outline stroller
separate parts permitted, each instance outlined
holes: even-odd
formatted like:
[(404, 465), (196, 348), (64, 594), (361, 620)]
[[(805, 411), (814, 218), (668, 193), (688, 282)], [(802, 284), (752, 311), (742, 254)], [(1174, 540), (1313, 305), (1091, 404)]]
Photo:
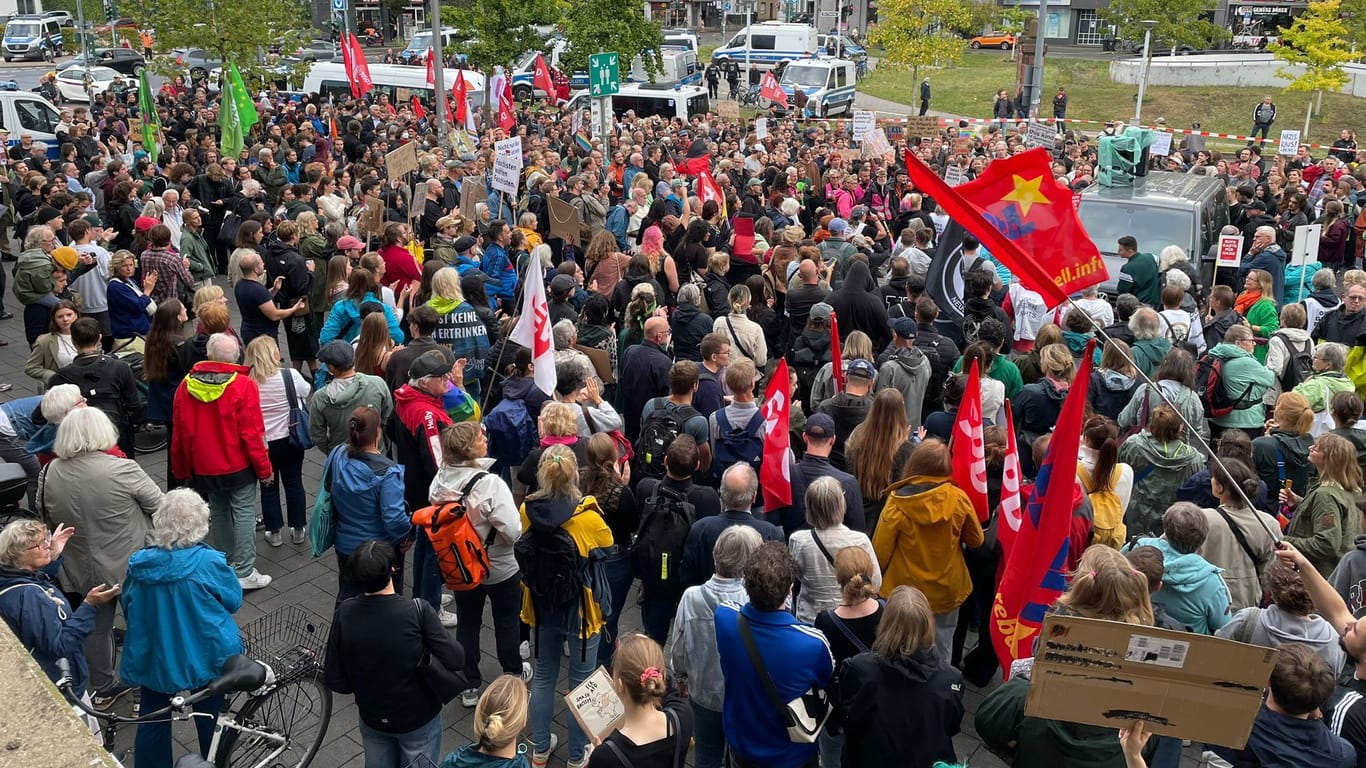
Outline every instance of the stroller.
[(14, 521), (39, 519), (37, 512), (23, 508), (20, 503), (27, 495), (29, 479), (23, 467), (12, 463), (0, 463), (0, 529)]

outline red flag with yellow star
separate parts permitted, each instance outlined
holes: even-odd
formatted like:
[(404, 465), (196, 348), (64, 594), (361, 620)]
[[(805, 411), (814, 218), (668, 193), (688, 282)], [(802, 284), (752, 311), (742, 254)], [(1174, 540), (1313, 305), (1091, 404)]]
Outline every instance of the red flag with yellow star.
[(906, 160), (911, 181), (921, 191), (928, 194), (949, 216), (975, 237), (1026, 286), (1042, 295), (1049, 307), (1062, 304), (1069, 295), (1109, 279), (1108, 271), (1100, 253), (1083, 228), (1075, 210), (1072, 190), (1053, 179), (1050, 155), (1042, 147), (992, 162), (975, 181), (951, 188), (921, 161), (907, 152)]

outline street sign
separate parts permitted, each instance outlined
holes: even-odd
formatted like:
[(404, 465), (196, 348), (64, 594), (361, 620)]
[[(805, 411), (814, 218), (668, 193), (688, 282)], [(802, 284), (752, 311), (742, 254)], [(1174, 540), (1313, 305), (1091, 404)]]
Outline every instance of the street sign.
[(822, 10), (819, 15), (822, 17), (834, 18), (838, 16), (838, 12), (826, 10)]
[(334, 11), (345, 11), (347, 7), (347, 0), (332, 0), (331, 6)]
[(591, 97), (598, 97), (614, 95), (619, 92), (620, 86), (619, 58), (617, 53), (601, 53), (591, 55), (589, 61), (590, 93)]

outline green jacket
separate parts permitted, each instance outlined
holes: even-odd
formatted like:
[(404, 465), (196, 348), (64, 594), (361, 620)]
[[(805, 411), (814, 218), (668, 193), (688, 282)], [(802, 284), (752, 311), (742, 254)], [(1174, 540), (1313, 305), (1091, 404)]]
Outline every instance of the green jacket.
[(1322, 413), (1329, 409), (1332, 397), (1339, 392), (1355, 392), (1355, 386), (1353, 381), (1340, 372), (1332, 371), (1326, 371), (1312, 376), (1307, 380), (1294, 387), (1293, 392), (1305, 396), (1311, 407), (1317, 413)]
[(1204, 455), (1179, 439), (1163, 444), (1145, 431), (1126, 439), (1120, 446), (1118, 460), (1132, 467), (1134, 474), (1133, 491), (1123, 519), (1131, 534), (1161, 535), (1162, 529), (1162, 518), (1167, 508), (1176, 497), (1178, 488), (1192, 475), (1205, 467)]
[[(1269, 339), (1279, 328), (1279, 318), (1274, 301), (1269, 298), (1264, 297), (1253, 304), (1248, 310), (1246, 317), (1248, 325), (1256, 328), (1257, 338)], [(1254, 351), (1254, 356), (1261, 364), (1265, 365), (1268, 352), (1268, 344), (1258, 344)]]
[(190, 272), (196, 282), (212, 279), (216, 273), (217, 269), (216, 259), (212, 254), (208, 243), (202, 235), (186, 227), (181, 231), (180, 252), (190, 260)]
[(33, 248), (22, 252), (19, 256), (15, 268), (12, 292), (22, 305), (27, 306), (35, 303), (42, 298), (52, 293), (55, 286), (52, 276), (54, 263), (50, 255), (39, 248)]
[(1266, 411), (1262, 404), (1262, 397), (1266, 389), (1275, 382), (1275, 374), (1251, 354), (1231, 343), (1220, 343), (1208, 352), (1209, 356), (1223, 359), (1222, 374), (1225, 391), (1230, 397), (1239, 398), (1247, 391), (1247, 397), (1242, 401), (1252, 403), (1244, 408), (1236, 408), (1225, 417), (1212, 419), (1212, 423), (1220, 427), (1231, 428), (1261, 427), (1265, 423)]
[(317, 448), (326, 456), (336, 446), (346, 443), (349, 432), (347, 422), (353, 410), (362, 405), (369, 405), (379, 410), (381, 426), (386, 424), (394, 409), (393, 397), (384, 380), (376, 376), (358, 372), (353, 377), (342, 379), (333, 379), (313, 394), (309, 404), (310, 416), (310, 434)]
[(1144, 304), (1151, 307), (1161, 307), (1160, 293), (1162, 285), (1158, 272), (1158, 260), (1152, 253), (1138, 252), (1124, 263), (1117, 279), (1118, 293), (1132, 293)]
[(1138, 368), (1150, 377), (1155, 373), (1161, 362), (1170, 351), (1172, 347), (1171, 341), (1163, 336), (1151, 339), (1136, 340), (1131, 346), (1131, 353)]
[(254, 173), (255, 178), (260, 182), (271, 204), (274, 205), (278, 203), (281, 191), (289, 182), (282, 165), (276, 164), (268, 170), (259, 165)]
[(1124, 768), (1125, 763), (1115, 729), (1025, 716), (1025, 703), (1029, 688), (1029, 677), (1020, 674), (992, 692), (978, 707), (975, 714), (975, 727), (983, 742), (997, 754), (1014, 755), (1013, 768)]
[(328, 267), (327, 246), (325, 238), (315, 230), (302, 236), (298, 245), (299, 252), (304, 259), (313, 263), (313, 277), (309, 300), (310, 312), (317, 314), (324, 312), (327, 301), (327, 294), (331, 287), (327, 285), (326, 276)]
[(1339, 487), (1320, 484), (1312, 488), (1295, 509), (1284, 540), (1303, 553), (1306, 557), (1325, 578), (1329, 577), (1345, 553), (1354, 548), (1356, 535), (1360, 532), (1360, 521), (1355, 502), (1355, 495)]
[(457, 254), (454, 248), (454, 240), (445, 234), (437, 233), (432, 239), (426, 251), (426, 258), (439, 260), (448, 266), (455, 267)]

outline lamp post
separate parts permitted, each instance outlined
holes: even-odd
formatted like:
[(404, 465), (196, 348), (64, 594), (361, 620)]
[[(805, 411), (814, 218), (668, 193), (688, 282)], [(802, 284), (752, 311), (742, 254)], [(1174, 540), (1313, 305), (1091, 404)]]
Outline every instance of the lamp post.
[(1145, 29), (1144, 44), (1144, 61), (1141, 75), (1135, 112), (1130, 124), (1136, 127), (1141, 124), (1141, 116), (1148, 78), (1151, 59), (1151, 41), (1152, 31), (1158, 22), (1154, 20), (1142, 20), (1141, 23)]

